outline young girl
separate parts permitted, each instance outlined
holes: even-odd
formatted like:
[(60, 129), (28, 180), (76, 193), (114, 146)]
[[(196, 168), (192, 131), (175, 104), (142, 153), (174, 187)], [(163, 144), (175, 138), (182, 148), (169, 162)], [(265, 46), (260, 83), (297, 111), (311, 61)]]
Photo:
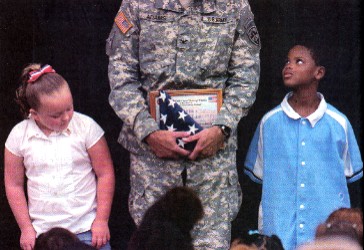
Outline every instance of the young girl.
[[(22, 249), (33, 249), (36, 237), (54, 227), (63, 227), (76, 234), (81, 240), (98, 248), (110, 249), (109, 241), (110, 235), (108, 224), (114, 190), (114, 170), (107, 143), (104, 137), (104, 132), (98, 124), (88, 116), (73, 111), (73, 99), (67, 82), (48, 65), (42, 67), (38, 64), (31, 64), (22, 71), (21, 84), (17, 91), (17, 101), (26, 119), (15, 126), (12, 130), (5, 144), (5, 185), (8, 201), (21, 231), (20, 244)], [(24, 174), (27, 180), (27, 199), (24, 190)]]
[(262, 184), (262, 200), (261, 204), (262, 218), (262, 230), (264, 234), (275, 234), (281, 239), (285, 249), (290, 250), (314, 238), (316, 226), (325, 220), (331, 212), (340, 207), (350, 207), (350, 199), (347, 184), (359, 180), (363, 174), (363, 165), (357, 142), (352, 128), (346, 116), (326, 102), (322, 94), (317, 91), (319, 82), (325, 76), (325, 68), (321, 65), (319, 56), (311, 45), (296, 45), (289, 51), (286, 63), (282, 71), (282, 75), (285, 86), (291, 88), (292, 92), (287, 94), (281, 104), (266, 114), (259, 124), (250, 146), (245, 163), (245, 172), (255, 181)]

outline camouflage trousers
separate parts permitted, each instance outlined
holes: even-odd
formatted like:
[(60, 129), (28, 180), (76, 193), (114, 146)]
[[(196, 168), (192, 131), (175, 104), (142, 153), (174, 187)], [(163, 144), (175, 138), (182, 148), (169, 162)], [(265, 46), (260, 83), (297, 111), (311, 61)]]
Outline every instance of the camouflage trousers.
[(183, 185), (181, 174), (186, 167), (187, 173), (186, 186), (193, 188), (199, 196), (202, 202), (204, 210), (204, 218), (200, 220), (192, 231), (193, 241), (195, 249), (229, 249), (231, 237), (231, 222), (236, 216), (239, 210), (242, 199), (241, 189), (238, 180), (236, 165), (236, 151), (230, 152), (226, 149), (220, 151), (213, 157), (197, 161), (177, 160), (179, 161), (165, 160), (157, 158), (150, 152), (146, 152), (142, 155), (131, 154), (130, 180), (131, 184), (131, 189), (129, 197), (129, 211), (136, 224), (139, 225), (147, 209), (172, 187)]

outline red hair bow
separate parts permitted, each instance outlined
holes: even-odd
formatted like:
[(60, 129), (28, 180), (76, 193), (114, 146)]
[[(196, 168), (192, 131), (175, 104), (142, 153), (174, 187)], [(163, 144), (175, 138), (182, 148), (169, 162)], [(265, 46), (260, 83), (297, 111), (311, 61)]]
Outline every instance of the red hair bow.
[(44, 74), (51, 73), (55, 73), (55, 71), (50, 65), (46, 65), (41, 68), (41, 69), (33, 71), (32, 70), (29, 74), (29, 78), (27, 82), (30, 83), (34, 83), (38, 78)]

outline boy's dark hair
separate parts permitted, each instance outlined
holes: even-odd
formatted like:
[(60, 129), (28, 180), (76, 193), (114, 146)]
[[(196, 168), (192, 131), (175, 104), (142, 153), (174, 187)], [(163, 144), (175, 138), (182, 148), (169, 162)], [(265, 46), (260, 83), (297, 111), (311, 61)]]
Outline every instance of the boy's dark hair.
[(198, 220), (202, 218), (203, 214), (203, 208), (200, 200), (196, 193), (192, 189), (185, 187), (175, 187), (170, 190), (147, 210), (140, 225), (133, 234), (128, 245), (128, 250), (145, 250), (150, 249), (167, 250), (171, 249), (188, 250), (193, 250), (192, 238), (190, 232)]
[(332, 53), (332, 47), (327, 45), (323, 40), (322, 36), (316, 34), (314, 35), (304, 34), (301, 36), (295, 37), (290, 47), (291, 48), (296, 45), (300, 45), (305, 47), (310, 51), (311, 55), (315, 62), (317, 66), (324, 66), (325, 68), (329, 67), (330, 63), (330, 61), (329, 57)]
[(325, 66), (325, 52), (324, 54), (325, 49), (314, 41), (307, 41), (303, 40), (299, 42), (295, 45), (300, 45), (305, 47), (309, 50), (311, 55), (317, 66)]

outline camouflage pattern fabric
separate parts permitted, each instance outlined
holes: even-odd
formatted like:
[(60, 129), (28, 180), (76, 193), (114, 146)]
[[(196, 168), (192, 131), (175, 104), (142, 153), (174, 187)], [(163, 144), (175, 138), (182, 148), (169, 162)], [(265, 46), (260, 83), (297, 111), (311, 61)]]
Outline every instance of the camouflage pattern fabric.
[[(241, 118), (246, 115), (254, 102), (258, 87), (260, 68), (259, 54), (260, 50), (260, 41), (248, 0), (194, 0), (189, 8), (184, 9), (178, 0), (123, 0), (106, 44), (106, 51), (109, 58), (109, 76), (111, 91), (109, 97), (110, 104), (123, 122), (123, 127), (118, 140), (131, 154), (131, 190), (129, 200), (130, 211), (137, 224), (147, 208), (171, 187), (182, 184), (181, 175), (182, 169), (187, 168), (187, 185), (193, 187), (199, 194), (205, 207), (205, 218), (196, 227), (193, 233), (196, 248), (207, 249), (228, 249), (230, 240), (230, 222), (237, 214), (241, 200), (241, 193), (236, 171), (235, 154), (237, 145), (236, 128)], [(159, 129), (158, 125), (149, 112), (149, 91), (167, 89), (202, 89), (204, 88), (217, 88), (223, 90), (223, 105), (213, 124), (228, 126), (233, 131), (224, 150), (220, 150), (216, 156), (195, 162), (184, 160), (174, 161), (158, 159), (143, 140), (151, 133)]]
[(131, 168), (130, 173), (131, 191), (129, 197), (129, 210), (133, 219), (137, 225), (140, 223), (147, 208), (155, 202), (172, 187), (178, 186), (182, 186), (181, 173), (185, 167), (187, 170), (187, 180), (186, 185), (194, 189), (201, 199), (204, 209), (204, 217), (196, 226), (192, 233), (194, 240), (195, 249), (228, 249), (230, 245), (231, 222), (236, 216), (239, 210), (242, 199), (242, 195), (236, 170), (235, 151), (233, 145), (228, 145), (224, 150), (220, 150), (214, 157), (205, 159), (198, 161), (188, 161), (186, 160), (170, 161), (157, 158), (149, 151), (142, 157), (131, 153)]

